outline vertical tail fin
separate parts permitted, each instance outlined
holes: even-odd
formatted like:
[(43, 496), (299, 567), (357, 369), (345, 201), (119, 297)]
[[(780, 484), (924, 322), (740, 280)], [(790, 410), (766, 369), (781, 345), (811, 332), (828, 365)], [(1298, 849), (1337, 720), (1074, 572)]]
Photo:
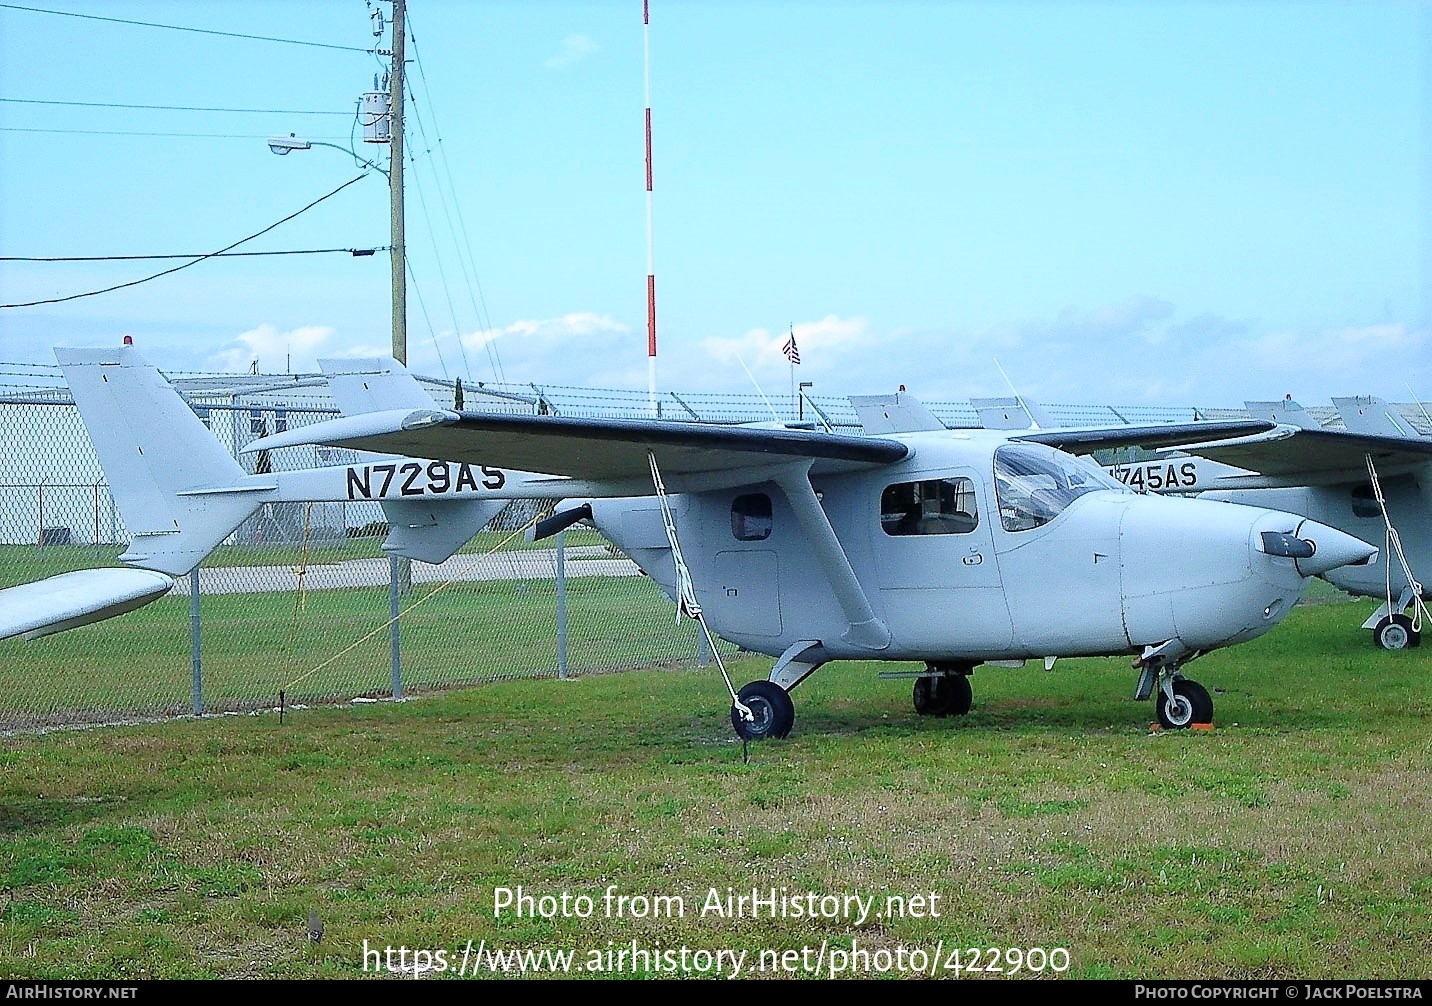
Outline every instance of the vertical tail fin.
[(131, 347), (108, 349), (58, 349), (54, 350), (116, 500), (133, 539), (121, 562), (177, 576), (189, 572), (263, 502), (272, 485), (247, 475), (204, 425), (175, 389)]
[[(507, 500), (422, 498), (414, 500), (385, 500), (380, 504), (390, 529), (382, 550), (391, 554), (432, 563), (445, 561), (495, 518)], [(398, 409), (433, 409), (434, 399), (398, 360), (390, 358), (352, 358), (318, 361), (336, 404), (344, 416)]]
[(401, 363), (391, 358), (350, 358), (317, 361), (328, 382), (330, 392), (343, 415), (356, 415), (364, 413), (409, 408), (433, 409), (435, 401)]

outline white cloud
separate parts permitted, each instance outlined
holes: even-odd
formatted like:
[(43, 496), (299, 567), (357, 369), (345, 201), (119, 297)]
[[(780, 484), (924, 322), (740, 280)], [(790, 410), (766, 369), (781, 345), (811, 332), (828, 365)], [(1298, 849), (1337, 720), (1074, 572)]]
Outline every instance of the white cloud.
[(591, 54), (599, 50), (599, 46), (588, 36), (574, 33), (565, 36), (561, 41), (559, 52), (545, 60), (543, 66), (549, 69), (565, 69), (579, 62)]
[(239, 344), (223, 348), (209, 357), (208, 362), (217, 370), (223, 372), (241, 372), (249, 370), (255, 360), (261, 373), (276, 373), (288, 371), (311, 371), (316, 369), (318, 349), (334, 335), (334, 329), (327, 326), (305, 326), (283, 332), (268, 323), (239, 334), (232, 342)]
[(833, 314), (817, 321), (796, 323), (784, 330), (774, 331), (763, 328), (754, 328), (737, 337), (712, 337), (702, 340), (698, 347), (715, 362), (724, 365), (743, 362), (754, 370), (788, 365), (781, 350), (788, 336), (794, 334), (804, 365), (823, 359), (827, 362), (836, 362), (850, 351), (875, 344), (867, 319), (863, 317), (841, 319)]

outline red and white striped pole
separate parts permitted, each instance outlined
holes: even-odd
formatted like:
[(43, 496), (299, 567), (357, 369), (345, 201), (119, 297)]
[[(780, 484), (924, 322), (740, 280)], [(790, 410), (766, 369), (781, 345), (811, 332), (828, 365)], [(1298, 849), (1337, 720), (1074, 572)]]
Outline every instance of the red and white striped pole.
[(657, 350), (653, 231), (653, 192), (652, 129), (649, 28), (649, 0), (643, 0), (643, 35), (644, 57), (645, 107), (646, 222), (647, 256), (647, 315), (649, 390), (649, 407), (653, 418), (658, 415), (656, 395), (656, 366)]

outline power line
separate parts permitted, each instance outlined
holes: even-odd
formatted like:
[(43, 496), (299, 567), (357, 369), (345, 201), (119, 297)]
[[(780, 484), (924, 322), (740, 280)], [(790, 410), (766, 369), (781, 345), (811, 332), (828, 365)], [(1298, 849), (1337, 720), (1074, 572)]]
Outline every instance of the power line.
[(377, 252), (391, 250), (387, 245), (373, 248), (342, 248), (207, 253), (93, 256), (62, 256), (44, 257), (22, 256), (0, 256), (0, 262), (25, 262), (48, 263), (156, 260), (193, 258), (197, 260), (215, 257), (243, 257), (343, 253), (358, 257), (370, 256)]
[(0, 4), (0, 8), (26, 12), (65, 16), (98, 21), (235, 38), (366, 53), (373, 51), (364, 48), (265, 36), (227, 32), (182, 26), (162, 24), (45, 9), (9, 4)]
[[(470, 302), (480, 330), (492, 330), (472, 250), (472, 245), (446, 154), (434, 107), (432, 114), (438, 152), (447, 178), (448, 190), (452, 194), (453, 206), (463, 243), (459, 243), (453, 229), (453, 213), (448, 212), (442, 177), (437, 174), (436, 162), (433, 162), (434, 177), (465, 281)], [(505, 380), (502, 364), (495, 340), (489, 338), (484, 342), (490, 368), (498, 381)], [(411, 34), (416, 67), (426, 95), (432, 93), (427, 81), (416, 30)], [(462, 355), (464, 370), (472, 376), (460, 330), (456, 333)], [(427, 139), (422, 115), (416, 114), (418, 125), (426, 143)], [(410, 11), (407, 16), (411, 26), (412, 18)]]
[[(93, 135), (180, 138), (210, 138), (252, 140), (265, 139), (268, 134), (259, 135), (163, 132), (102, 130), (55, 129), (0, 126), (0, 132), (47, 134)], [(346, 139), (341, 136), (333, 136), (326, 139)]]
[(183, 264), (140, 279), (93, 291), (56, 298), (16, 304), (0, 304), (0, 309), (36, 306), (58, 303), (97, 295), (138, 285), (184, 269), (210, 258), (216, 257), (264, 234), (291, 220), (348, 187), (368, 176), (364, 173), (351, 179), (297, 211), (253, 234), (239, 240), (215, 252), (204, 255)]
[(288, 109), (260, 109), (136, 104), (124, 103), (72, 101), (14, 98), (0, 97), (0, 102), (27, 104), (78, 107), (178, 111), (210, 112), (254, 114), (284, 114), (348, 116), (350, 112), (323, 111)]

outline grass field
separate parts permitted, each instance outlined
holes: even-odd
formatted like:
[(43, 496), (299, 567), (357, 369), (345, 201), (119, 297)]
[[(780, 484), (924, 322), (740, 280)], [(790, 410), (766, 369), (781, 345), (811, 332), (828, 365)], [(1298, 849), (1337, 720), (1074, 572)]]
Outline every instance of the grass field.
[[(206, 595), (202, 600), (202, 698), (207, 711), (225, 711), (277, 705), (281, 691), (289, 703), (392, 695), (388, 591), (387, 587), (308, 591), (301, 599), (293, 592)], [(189, 598), (172, 595), (124, 616), (37, 640), (0, 640), (0, 663), (25, 671), (0, 693), (0, 730), (82, 722), (105, 722), (190, 711), (192, 700)], [(402, 685), (406, 694), (509, 677), (555, 676), (559, 669), (554, 582), (547, 580), (493, 580), (419, 585), (401, 601)], [(676, 624), (671, 603), (647, 577), (571, 577), (567, 582), (567, 648), (570, 667), (614, 669), (658, 664), (696, 654), (694, 624)]]
[[(386, 557), (381, 549), (382, 535), (313, 542), (305, 551), (298, 544), (260, 545), (224, 545), (213, 550), (200, 565), (207, 569), (239, 566), (294, 565), (304, 557), (310, 565)], [(28, 545), (0, 545), (0, 588), (30, 582), (60, 573), (99, 566), (118, 566), (117, 556), (125, 549), (120, 545), (55, 545), (38, 548)], [(515, 532), (495, 532), (483, 531), (473, 536), (459, 551), (464, 554), (485, 554), (499, 548), (503, 550), (547, 549), (555, 547), (552, 539), (531, 543)], [(573, 528), (566, 532), (567, 547), (605, 545), (607, 541), (594, 531), (584, 528)]]
[[(798, 688), (791, 738), (744, 748), (732, 738), (727, 693), (714, 667), (504, 682), (395, 703), (196, 719), (5, 738), (0, 807), (0, 973), (7, 977), (365, 977), (381, 962), (363, 950), (394, 950), (381, 964), (444, 963), (488, 976), (494, 951), (573, 952), (569, 977), (633, 977), (633, 946), (663, 978), (699, 974), (741, 953), (741, 977), (826, 977), (837, 963), (852, 977), (950, 976), (956, 948), (962, 963), (1073, 978), (1432, 978), (1432, 650), (1377, 652), (1358, 628), (1366, 604), (1302, 605), (1262, 640), (1207, 656), (1188, 668), (1215, 695), (1214, 731), (1152, 732), (1152, 705), (1129, 700), (1135, 679), (1125, 659), (1060, 661), (1053, 669), (979, 669), (970, 716), (932, 721), (912, 712), (909, 681), (881, 679), (879, 664), (831, 664)], [(825, 917), (732, 917), (714, 903), (750, 891), (871, 899), (883, 918), (864, 917), (849, 899)], [(765, 675), (767, 660), (741, 660), (736, 684)], [(534, 902), (495, 908), (501, 890), (520, 887)], [(539, 978), (562, 966), (550, 955), (532, 963)], [(309, 939), (310, 913), (324, 923), (321, 941)]]

